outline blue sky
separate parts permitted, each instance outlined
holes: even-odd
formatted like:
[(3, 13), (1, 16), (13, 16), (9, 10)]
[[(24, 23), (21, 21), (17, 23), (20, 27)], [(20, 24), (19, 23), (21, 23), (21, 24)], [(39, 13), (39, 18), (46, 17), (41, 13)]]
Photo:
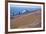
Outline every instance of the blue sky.
[(12, 15), (14, 12), (15, 15), (19, 13), (19, 12), (22, 13), (26, 12), (27, 10), (31, 12), (35, 10), (41, 9), (41, 6), (30, 6), (26, 5), (28, 6), (24, 5), (23, 6), (21, 5), (15, 5), (11, 4), (10, 7), (10, 11)]

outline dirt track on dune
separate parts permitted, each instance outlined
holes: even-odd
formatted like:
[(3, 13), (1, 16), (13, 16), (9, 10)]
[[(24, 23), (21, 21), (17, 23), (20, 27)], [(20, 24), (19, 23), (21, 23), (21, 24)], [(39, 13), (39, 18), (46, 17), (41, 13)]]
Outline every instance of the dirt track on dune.
[(10, 23), (11, 28), (28, 28), (39, 27), (41, 26), (41, 10), (37, 10), (39, 11), (35, 11), (31, 13), (27, 14), (14, 17), (14, 19), (11, 19), (11, 23), (10, 21), (11, 25)]

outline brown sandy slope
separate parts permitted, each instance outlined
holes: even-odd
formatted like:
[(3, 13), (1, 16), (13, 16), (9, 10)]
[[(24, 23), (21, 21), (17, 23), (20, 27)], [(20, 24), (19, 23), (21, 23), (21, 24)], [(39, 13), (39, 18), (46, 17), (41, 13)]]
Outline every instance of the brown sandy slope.
[(11, 19), (11, 26), (10, 24), (11, 28), (28, 28), (39, 27), (41, 26), (41, 10), (38, 10), (33, 12), (23, 15), (17, 16), (13, 19)]

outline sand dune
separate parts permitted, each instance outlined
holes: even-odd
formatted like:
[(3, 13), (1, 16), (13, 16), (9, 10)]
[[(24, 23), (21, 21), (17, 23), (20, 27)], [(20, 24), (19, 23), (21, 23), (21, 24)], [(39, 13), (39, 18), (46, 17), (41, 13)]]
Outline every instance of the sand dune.
[(12, 18), (10, 23), (12, 24), (10, 24), (11, 28), (33, 28), (38, 27), (36, 28), (41, 27), (41, 10), (38, 10), (24, 15), (15, 16), (13, 20)]

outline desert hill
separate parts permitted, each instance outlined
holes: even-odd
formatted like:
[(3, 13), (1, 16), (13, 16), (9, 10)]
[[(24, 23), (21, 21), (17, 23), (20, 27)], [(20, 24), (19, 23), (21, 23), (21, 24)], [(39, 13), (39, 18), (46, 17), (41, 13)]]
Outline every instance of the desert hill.
[(41, 10), (38, 10), (27, 14), (15, 16), (13, 17), (15, 18), (10, 20), (11, 22), (10, 21), (11, 25), (10, 23), (11, 28), (32, 28), (37, 27), (37, 28), (41, 26)]

